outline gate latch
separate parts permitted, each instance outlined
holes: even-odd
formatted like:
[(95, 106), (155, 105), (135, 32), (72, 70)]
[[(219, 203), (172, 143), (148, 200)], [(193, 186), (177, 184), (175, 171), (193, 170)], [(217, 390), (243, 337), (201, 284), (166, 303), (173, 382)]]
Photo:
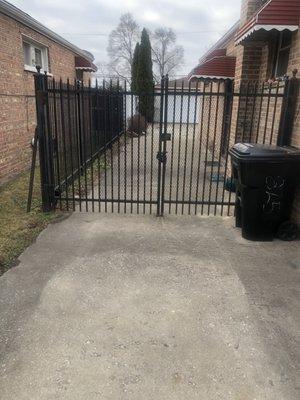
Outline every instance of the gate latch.
[(163, 163), (166, 162), (167, 158), (167, 152), (161, 151), (162, 152), (158, 152), (156, 157), (157, 159), (158, 160)]
[(164, 141), (170, 141), (171, 139), (171, 134), (169, 133), (162, 133), (161, 136), (161, 140)]

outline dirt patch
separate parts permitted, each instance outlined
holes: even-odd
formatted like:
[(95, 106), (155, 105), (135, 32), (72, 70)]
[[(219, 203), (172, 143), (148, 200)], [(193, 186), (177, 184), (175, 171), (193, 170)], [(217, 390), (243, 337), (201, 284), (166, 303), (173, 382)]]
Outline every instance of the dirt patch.
[(41, 206), (40, 185), (39, 172), (37, 169), (33, 195), (31, 213), (26, 212), (28, 190), (29, 172), (26, 172), (16, 179), (4, 185), (0, 189), (0, 219), (1, 223), (0, 236), (0, 276), (11, 267), (17, 265), (19, 255), (32, 243), (43, 229), (52, 221), (60, 221), (64, 216), (60, 213), (42, 213)]

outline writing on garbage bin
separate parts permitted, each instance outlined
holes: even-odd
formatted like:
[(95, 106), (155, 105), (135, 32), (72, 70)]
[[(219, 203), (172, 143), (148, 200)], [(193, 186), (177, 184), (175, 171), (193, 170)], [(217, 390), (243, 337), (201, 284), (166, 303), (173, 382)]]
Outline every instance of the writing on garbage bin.
[(282, 192), (285, 185), (285, 180), (283, 177), (279, 176), (275, 177), (269, 176), (267, 176), (265, 182), (265, 200), (263, 204), (263, 209), (264, 213), (269, 214), (280, 212), (281, 208), (281, 204)]

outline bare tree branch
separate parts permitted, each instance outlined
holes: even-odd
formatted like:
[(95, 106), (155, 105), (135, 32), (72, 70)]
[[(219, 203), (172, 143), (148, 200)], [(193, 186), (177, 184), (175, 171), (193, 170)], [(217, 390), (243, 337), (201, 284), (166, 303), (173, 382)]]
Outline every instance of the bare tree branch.
[(126, 79), (131, 76), (131, 70), (133, 58), (134, 48), (137, 41), (139, 40), (140, 30), (138, 25), (131, 14), (127, 13), (122, 15), (119, 23), (116, 29), (115, 29), (110, 33), (109, 37), (107, 50), (110, 61), (109, 62), (109, 68), (113, 74)]
[(169, 75), (173, 75), (177, 69), (183, 65), (184, 61), (184, 51), (182, 46), (176, 45), (176, 35), (174, 31), (170, 28), (159, 28), (154, 31), (152, 38), (152, 53), (153, 61), (155, 68), (154, 74), (156, 81), (160, 81), (161, 77), (167, 74)]

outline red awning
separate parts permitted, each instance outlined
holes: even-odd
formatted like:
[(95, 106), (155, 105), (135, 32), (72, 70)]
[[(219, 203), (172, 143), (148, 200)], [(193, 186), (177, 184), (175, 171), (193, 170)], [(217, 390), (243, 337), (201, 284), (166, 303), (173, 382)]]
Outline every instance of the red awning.
[(236, 36), (236, 44), (240, 43), (255, 32), (261, 30), (269, 31), (274, 30), (281, 31), (285, 30), (294, 31), (299, 28), (300, 18), (300, 0), (269, 0), (244, 26), (240, 28)]
[(82, 57), (78, 56), (76, 56), (75, 59), (75, 69), (80, 70), (91, 72), (96, 72), (97, 70), (97, 66), (90, 61)]
[(205, 58), (205, 61), (209, 60), (215, 57), (226, 56), (226, 50), (227, 52), (226, 48), (220, 48), (222, 49), (218, 49), (214, 50), (208, 54)]
[(216, 56), (205, 61), (196, 67), (189, 75), (189, 79), (197, 78), (198, 79), (234, 79), (235, 75), (235, 71), (236, 59), (235, 57), (223, 56)]

